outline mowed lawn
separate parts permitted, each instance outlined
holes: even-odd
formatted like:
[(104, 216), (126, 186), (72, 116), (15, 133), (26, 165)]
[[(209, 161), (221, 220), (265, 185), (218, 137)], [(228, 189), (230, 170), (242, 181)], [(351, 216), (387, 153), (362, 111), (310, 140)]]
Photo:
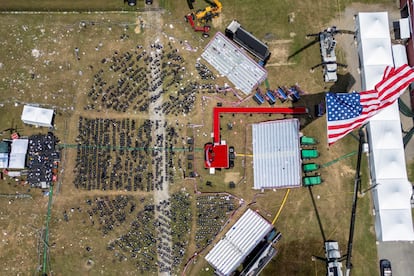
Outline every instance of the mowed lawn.
[[(5, 27), (0, 32), (6, 44), (0, 52), (5, 64), (14, 66), (2, 69), (0, 87), (0, 99), (4, 102), (17, 100), (56, 105), (67, 108), (68, 112), (62, 112), (59, 116), (75, 123), (79, 114), (86, 114), (79, 102), (85, 100), (82, 95), (89, 85), (79, 81), (92, 79), (92, 72), (86, 71), (87, 65), (99, 66), (101, 56), (93, 51), (98, 41), (104, 40), (106, 54), (116, 49), (127, 49), (129, 45), (117, 46), (115, 42), (124, 31), (122, 26), (114, 24), (110, 33), (106, 24), (100, 33), (93, 34), (81, 31), (77, 24), (82, 20), (101, 20), (99, 16), (85, 17), (81, 15), (66, 16), (12, 15), (0, 15), (0, 20)], [(329, 26), (331, 21), (353, 1), (281, 1), (223, 0), (223, 12), (213, 25), (213, 31), (224, 31), (225, 26), (233, 19), (239, 20), (245, 27), (259, 38), (269, 41), (290, 40), (285, 48), (272, 47), (273, 59), (279, 62), (308, 43), (304, 34), (318, 32)], [(262, 275), (321, 275), (326, 272), (323, 262), (312, 262), (311, 255), (323, 256), (323, 242), (308, 191), (304, 188), (293, 189), (276, 226), (284, 236), (279, 244), (279, 254), (264, 271)], [(319, 196), (316, 202), (327, 238), (338, 240), (342, 254), (346, 253), (356, 155), (321, 170), (324, 183), (313, 190), (315, 196)], [(322, 82), (321, 72), (310, 73), (309, 68), (320, 62), (318, 45), (314, 45), (293, 58), (290, 65), (268, 67), (270, 86), (299, 84), (311, 94), (321, 97), (328, 87)], [(376, 248), (370, 194), (359, 200), (353, 256), (353, 275), (378, 275)], [(133, 11), (144, 6), (143, 1), (138, 1), (137, 7), (131, 8), (121, 1), (10, 1), (0, 0), (0, 10), (81, 11), (109, 10), (122, 11)], [(328, 149), (325, 140), (325, 118), (307, 120), (302, 132), (315, 137), (321, 141), (318, 148), (322, 154), (317, 163), (324, 164), (357, 149), (357, 141), (349, 136)], [(172, 14), (161, 15), (165, 24), (170, 23), (183, 32), (183, 37), (193, 45), (203, 46), (208, 41), (199, 41), (199, 34), (194, 32), (185, 25), (183, 17), (189, 10), (185, 1), (160, 0), (155, 2), (153, 7), (167, 7)], [(94, 275), (99, 274), (99, 266), (90, 271), (85, 265), (86, 253), (82, 251), (83, 256), (67, 255), (52, 258), (52, 268), (61, 275), (79, 272)], [(271, 221), (281, 203), (285, 191), (266, 191), (264, 195), (257, 197), (255, 207)], [(9, 267), (13, 262), (12, 254), (18, 254), (25, 272), (32, 272), (36, 265), (36, 251), (33, 247), (26, 257), (23, 252), (3, 245), (4, 261)], [(64, 200), (53, 215), (51, 237), (65, 238), (65, 227), (59, 224), (62, 219), (61, 209), (72, 207), (70, 200), (65, 198), (64, 190), (59, 196)], [(250, 202), (257, 191), (251, 191), (252, 169), (247, 167), (247, 183), (231, 192)], [(204, 186), (203, 191), (229, 191), (225, 171), (212, 177), (217, 185), (211, 189)], [(41, 215), (47, 202), (38, 195), (33, 203), (37, 205), (36, 218), (30, 221), (37, 228), (42, 227)], [(94, 240), (99, 240), (95, 229), (73, 227), (65, 242), (69, 244), (77, 232), (94, 236)], [(105, 15), (105, 20), (110, 19), (114, 22), (134, 22), (134, 13), (127, 15)], [(73, 49), (81, 44), (88, 57), (79, 64), (74, 61)], [(32, 52), (34, 48), (41, 50), (50, 62), (37, 64)], [(3, 114), (13, 113), (12, 117), (18, 120), (20, 109), (8, 107), (0, 109)], [(194, 67), (193, 61), (199, 56), (200, 52), (188, 54), (186, 67)], [(102, 271), (115, 272), (120, 263), (108, 263)], [(244, 151), (243, 138), (234, 139), (236, 151)], [(205, 126), (202, 131), (208, 133), (211, 129), (211, 116), (204, 118)], [(40, 86), (32, 80), (31, 69), (46, 85)], [(95, 252), (100, 248), (92, 247), (96, 256), (107, 257), (107, 251), (103, 245), (103, 252)], [(12, 120), (1, 119), (1, 129), (9, 128)], [(364, 187), (368, 186), (368, 172), (365, 168), (362, 173)], [(192, 123), (201, 123), (203, 114), (198, 111)], [(24, 202), (22, 216), (29, 216), (27, 202)], [(240, 179), (243, 169), (236, 168), (234, 179)], [(26, 239), (16, 241), (34, 247), (34, 242)], [(53, 54), (53, 43), (59, 43), (59, 54)], [(203, 185), (208, 174), (200, 168), (204, 181), (199, 181), (198, 185)], [(195, 4), (198, 9), (208, 5), (200, 0)], [(136, 36), (134, 43), (144, 43), (144, 37)], [(191, 275), (200, 275), (202, 272), (189, 269)], [(200, 147), (209, 138), (199, 138)], [(63, 135), (63, 123), (59, 123), (58, 130)], [(65, 266), (54, 266), (53, 259), (60, 265), (67, 261)], [(361, 1), (366, 3), (377, 2), (389, 3), (389, 1)], [(207, 273), (204, 269), (203, 274), (213, 275), (211, 267)], [(211, 101), (207, 107), (214, 106), (215, 102)], [(240, 159), (235, 163), (242, 167)], [(22, 219), (15, 222), (24, 225)], [(85, 197), (80, 197), (76, 199), (84, 201)], [(223, 136), (232, 134), (224, 131)], [(16, 214), (6, 216), (16, 218)], [(21, 91), (28, 94), (27, 99)], [(202, 160), (202, 154), (196, 157)], [(247, 165), (251, 161), (246, 157)], [(76, 111), (69, 110), (73, 106)], [(14, 201), (13, 206), (20, 203)], [(287, 22), (293, 17), (293, 22)]]

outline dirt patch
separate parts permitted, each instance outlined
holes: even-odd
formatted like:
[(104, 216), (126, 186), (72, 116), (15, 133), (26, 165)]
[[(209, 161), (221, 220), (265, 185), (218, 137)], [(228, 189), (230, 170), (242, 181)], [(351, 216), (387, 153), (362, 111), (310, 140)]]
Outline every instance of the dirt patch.
[(288, 39), (286, 40), (277, 40), (266, 42), (266, 44), (268, 44), (270, 52), (271, 52), (271, 56), (267, 65), (268, 66), (276, 66), (289, 65), (294, 64), (289, 62), (288, 63), (288, 58), (291, 45), (291, 44), (293, 40)]
[(141, 16), (138, 16), (136, 20), (136, 26), (134, 30), (134, 31), (136, 34), (140, 34), (142, 31), (142, 29), (145, 23), (144, 22)]
[(215, 28), (219, 29), (223, 28), (223, 24), (224, 20), (223, 14), (220, 14), (220, 15), (212, 19), (212, 26)]
[(227, 172), (226, 174), (225, 172), (224, 182), (226, 183), (231, 181), (236, 182), (240, 179), (240, 172)]

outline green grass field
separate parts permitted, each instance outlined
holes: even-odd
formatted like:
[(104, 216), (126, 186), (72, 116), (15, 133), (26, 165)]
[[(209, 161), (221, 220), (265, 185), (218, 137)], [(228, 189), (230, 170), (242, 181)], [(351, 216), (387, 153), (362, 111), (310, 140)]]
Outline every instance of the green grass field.
[[(27, 135), (48, 130), (25, 126), (20, 121), (22, 103), (37, 103), (57, 109), (55, 133), (63, 143), (76, 144), (79, 116), (90, 118), (131, 118), (141, 123), (151, 115), (146, 112), (118, 112), (111, 109), (85, 110), (86, 105), (95, 103), (88, 95), (95, 74), (101, 69), (108, 69), (100, 62), (104, 58), (110, 58), (116, 50), (120, 53), (133, 52), (139, 43), (150, 52), (149, 46), (157, 36), (165, 46), (169, 41), (183, 58), (187, 71), (183, 73), (182, 84), (190, 80), (208, 83), (198, 79), (194, 66), (208, 40), (204, 40), (184, 23), (183, 16), (189, 12), (186, 1), (159, 0), (151, 7), (140, 1), (134, 9), (119, 1), (45, 1), (12, 1), (0, 0), (0, 18), (2, 43), (0, 49), (0, 101), (3, 105), (0, 109), (0, 131), (16, 124), (21, 134)], [(52, 275), (153, 275), (137, 269), (137, 261), (120, 248), (110, 251), (106, 247), (125, 234), (146, 204), (154, 203), (152, 192), (92, 191), (77, 189), (73, 185), (76, 148), (64, 148), (65, 158), (59, 193), (55, 196), (50, 227), (50, 253), (49, 268)], [(223, 13), (213, 22), (211, 33), (222, 31), (232, 19), (237, 19), (247, 29), (270, 45), (272, 56), (267, 69), (270, 86), (298, 84), (310, 94), (297, 104), (311, 106), (323, 98), (323, 92), (331, 88), (324, 83), (320, 72), (310, 73), (309, 68), (320, 62), (318, 45), (314, 45), (289, 60), (288, 56), (307, 44), (306, 34), (320, 31), (341, 19), (345, 8), (352, 5), (354, 1), (281, 1), (223, 0)], [(189, 193), (190, 209), (193, 219), (186, 225), (190, 230), (183, 239), (188, 241), (182, 262), (176, 269), (177, 275), (197, 249), (194, 237), (198, 228), (195, 189), (201, 192), (228, 192), (250, 203), (255, 199), (253, 207), (271, 222), (282, 201), (284, 191), (267, 191), (263, 194), (252, 189), (253, 184), (251, 134), (250, 124), (269, 119), (267, 115), (250, 116), (246, 115), (225, 115), (222, 122), (236, 122), (232, 130), (223, 127), (222, 137), (234, 146), (239, 154), (234, 170), (224, 170), (210, 176), (203, 166), (203, 152), (194, 152), (194, 168), (201, 175), (194, 180), (182, 179), (182, 174), (177, 172), (170, 187), (170, 194), (182, 191)], [(34, 199), (0, 199), (0, 226), (3, 230), (4, 239), (0, 246), (1, 275), (36, 274), (41, 263), (38, 257), (39, 232), (44, 226), (47, 202), (39, 190), (32, 189), (8, 178), (0, 182), (0, 194), (29, 193)], [(283, 211), (275, 226), (284, 236), (278, 246), (279, 253), (263, 271), (262, 275), (324, 275), (326, 270), (323, 262), (312, 261), (312, 255), (324, 256), (323, 242), (309, 194), (306, 188), (292, 189)], [(338, 241), (343, 255), (346, 251), (356, 160), (355, 155), (320, 170), (324, 183), (313, 189), (326, 237)], [(378, 275), (376, 248), (370, 194), (366, 195), (359, 199), (352, 264), (354, 275)], [(202, 92), (198, 92), (194, 110), (187, 116), (167, 115), (166, 121), (177, 128), (180, 137), (192, 136), (195, 140), (194, 148), (200, 148), (210, 140), (212, 109), (220, 99), (212, 97), (201, 101)], [(88, 199), (129, 194), (137, 209), (127, 215), (124, 222), (104, 236), (98, 223), (92, 226), (86, 211), (93, 207), (84, 202)], [(349, 135), (330, 148), (326, 146), (325, 118), (311, 119), (301, 118), (303, 134), (315, 137), (320, 141), (318, 148), (321, 153), (318, 163), (325, 164), (357, 149), (357, 141)], [(187, 268), (186, 275), (213, 275), (213, 271), (203, 258), (211, 247), (207, 247)], [(385, 1), (363, 1), (355, 6), (368, 11), (371, 4), (380, 9), (396, 9), (395, 3)], [(7, 11), (77, 11), (77, 13), (12, 14)], [(187, 167), (186, 152), (178, 152), (173, 157), (176, 165), (179, 159)], [(364, 156), (363, 187), (368, 187), (368, 171)], [(139, 15), (144, 21), (144, 28), (138, 33), (134, 32)], [(109, 84), (115, 83), (118, 74), (108, 73), (104, 77)], [(166, 95), (176, 95), (179, 85), (166, 88)], [(235, 101), (235, 96), (229, 95), (216, 95), (227, 101)], [(74, 47), (80, 47), (81, 59), (76, 61)], [(184, 42), (199, 50), (195, 52), (185, 50)], [(340, 61), (345, 63), (345, 55), (338, 44)], [(206, 7), (205, 1), (197, 1), (196, 8)], [(238, 184), (235, 189), (228, 188), (230, 180)], [(63, 212), (69, 212), (69, 222), (64, 221)], [(202, 126), (192, 129), (185, 126), (190, 123)], [(215, 82), (222, 84), (228, 80), (219, 77)], [(156, 12), (148, 8), (167, 8)], [(411, 164), (410, 175), (412, 180), (414, 169)], [(212, 187), (206, 186), (206, 181), (212, 181)], [(294, 16), (294, 21), (289, 23), (288, 18)], [(270, 119), (281, 119), (275, 114)], [(127, 34), (130, 39), (120, 39)], [(251, 100), (246, 105), (256, 105)], [(94, 14), (87, 11), (103, 11)], [(85, 250), (89, 245), (92, 250)]]

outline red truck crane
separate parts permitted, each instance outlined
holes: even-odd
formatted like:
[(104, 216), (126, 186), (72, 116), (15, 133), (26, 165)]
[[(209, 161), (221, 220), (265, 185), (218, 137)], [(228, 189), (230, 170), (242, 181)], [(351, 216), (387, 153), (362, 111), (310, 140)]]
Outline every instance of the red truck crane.
[(209, 32), (210, 30), (210, 26), (206, 25), (202, 26), (198, 26), (196, 25), (194, 19), (195, 21), (195, 15), (193, 14), (187, 14), (185, 17), (186, 22), (188, 22), (194, 30), (194, 31), (198, 32), (202, 32), (202, 36), (206, 38), (209, 37), (208, 31)]

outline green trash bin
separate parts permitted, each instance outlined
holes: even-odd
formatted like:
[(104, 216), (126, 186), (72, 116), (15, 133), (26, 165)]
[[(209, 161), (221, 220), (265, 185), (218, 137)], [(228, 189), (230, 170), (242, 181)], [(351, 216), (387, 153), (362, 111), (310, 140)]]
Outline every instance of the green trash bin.
[(319, 165), (315, 163), (306, 163), (308, 164), (303, 164), (303, 172), (307, 173), (310, 172), (315, 171), (319, 169)]
[(318, 151), (315, 149), (302, 149), (301, 153), (302, 159), (308, 159), (317, 158), (319, 155)]

